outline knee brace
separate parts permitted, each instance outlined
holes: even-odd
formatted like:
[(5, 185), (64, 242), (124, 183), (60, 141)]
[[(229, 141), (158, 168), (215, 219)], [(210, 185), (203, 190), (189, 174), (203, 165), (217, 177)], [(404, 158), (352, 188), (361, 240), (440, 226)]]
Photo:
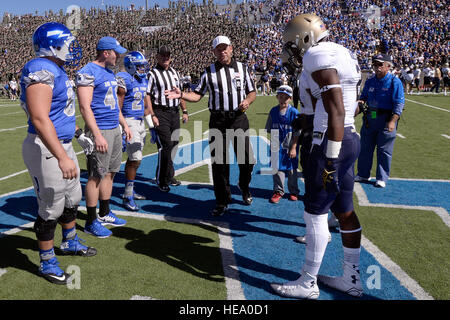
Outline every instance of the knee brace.
[(71, 222), (75, 220), (77, 216), (77, 210), (78, 206), (74, 206), (76, 207), (70, 208), (65, 207), (63, 212), (61, 216), (58, 218), (58, 222), (66, 224)]
[(39, 215), (34, 224), (34, 230), (36, 234), (37, 239), (40, 241), (48, 241), (53, 240), (54, 236), (54, 234), (57, 224), (57, 220), (46, 220), (48, 221), (43, 220)]

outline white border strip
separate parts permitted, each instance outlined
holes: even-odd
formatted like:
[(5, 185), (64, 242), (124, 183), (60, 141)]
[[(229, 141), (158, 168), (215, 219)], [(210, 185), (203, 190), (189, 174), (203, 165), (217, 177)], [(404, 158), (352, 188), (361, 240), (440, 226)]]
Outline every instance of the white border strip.
[(449, 112), (450, 112), (450, 110), (445, 109), (438, 107), (423, 103), (413, 100), (407, 99), (405, 99), (406, 101), (415, 103), (421, 105), (435, 109), (442, 111)]

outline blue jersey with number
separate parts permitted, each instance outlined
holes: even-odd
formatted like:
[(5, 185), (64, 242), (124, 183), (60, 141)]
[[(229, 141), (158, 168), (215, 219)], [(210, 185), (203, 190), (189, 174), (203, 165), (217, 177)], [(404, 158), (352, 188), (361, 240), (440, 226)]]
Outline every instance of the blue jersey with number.
[(116, 128), (119, 124), (119, 109), (117, 95), (118, 84), (114, 72), (108, 69), (91, 62), (82, 68), (77, 74), (76, 82), (77, 86), (90, 86), (94, 87), (91, 106), (98, 128), (103, 130)]
[(127, 72), (119, 72), (116, 76), (119, 87), (123, 88), (126, 92), (124, 99), (122, 110), (123, 117), (127, 117), (142, 118), (144, 115), (144, 101), (146, 94), (148, 82), (146, 78), (142, 79), (140, 78), (138, 79)]
[[(28, 107), (26, 101), (26, 89), (31, 85), (39, 83), (49, 85), (52, 89), (52, 98), (49, 118), (53, 123), (59, 140), (63, 140), (72, 139), (74, 135), (76, 119), (75, 118), (75, 97), (73, 88), (64, 69), (52, 61), (45, 58), (37, 58), (27, 62), (23, 68), (20, 82), (21, 88), (21, 106), (29, 116)], [(37, 134), (36, 130), (32, 122), (28, 118), (28, 133)]]

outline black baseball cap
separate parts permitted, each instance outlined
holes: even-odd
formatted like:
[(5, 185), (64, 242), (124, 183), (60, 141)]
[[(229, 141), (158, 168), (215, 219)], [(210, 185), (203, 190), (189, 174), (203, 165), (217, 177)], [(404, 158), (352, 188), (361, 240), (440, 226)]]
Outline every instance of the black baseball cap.
[(161, 55), (165, 55), (169, 56), (171, 55), (171, 51), (169, 47), (165, 45), (164, 45), (160, 47), (159, 48), (157, 52), (157, 53)]
[(379, 53), (372, 57), (372, 62), (378, 61), (381, 62), (390, 62), (388, 63), (392, 64), (392, 59), (390, 55), (384, 54), (383, 53)]

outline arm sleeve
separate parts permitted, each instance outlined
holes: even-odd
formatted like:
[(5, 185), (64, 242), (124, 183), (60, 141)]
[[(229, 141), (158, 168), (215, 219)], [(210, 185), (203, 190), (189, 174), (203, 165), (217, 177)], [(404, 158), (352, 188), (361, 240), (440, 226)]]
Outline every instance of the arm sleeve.
[(393, 112), (394, 114), (398, 114), (400, 116), (403, 110), (405, 101), (404, 94), (403, 86), (401, 82), (398, 78), (394, 78), (392, 97), (393, 103)]

